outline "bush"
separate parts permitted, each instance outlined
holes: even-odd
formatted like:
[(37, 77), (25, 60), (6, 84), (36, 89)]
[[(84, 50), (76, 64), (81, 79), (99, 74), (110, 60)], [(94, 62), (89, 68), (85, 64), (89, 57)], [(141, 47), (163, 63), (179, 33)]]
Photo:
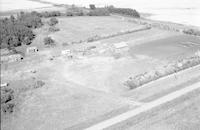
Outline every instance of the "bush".
[(71, 11), (67, 11), (66, 14), (66, 16), (74, 16), (73, 12)]
[(14, 106), (15, 106), (13, 102), (12, 101), (14, 98), (14, 91), (13, 90), (9, 88), (4, 87), (2, 88), (1, 89), (1, 112), (8, 113), (12, 113), (13, 111)]
[(60, 29), (55, 27), (56, 26), (53, 26), (49, 27), (49, 32), (55, 32), (60, 31)]
[(110, 13), (114, 13), (124, 15), (132, 16), (138, 18), (140, 18), (140, 15), (136, 10), (128, 8), (115, 8), (114, 6), (111, 6), (107, 7), (107, 8)]
[(15, 23), (20, 23), (18, 24), (23, 25), (29, 28), (38, 28), (42, 26), (43, 24), (41, 18), (35, 13), (26, 13), (20, 12), (22, 13), (18, 14), (17, 18), (17, 22)]
[(67, 9), (66, 14), (66, 16), (84, 16), (85, 14), (83, 9), (79, 7), (72, 6), (71, 8)]
[(49, 25), (52, 26), (56, 25), (58, 22), (59, 21), (55, 18), (51, 18), (49, 22)]
[(45, 82), (41, 80), (37, 80), (39, 81), (36, 81), (33, 87), (34, 88), (40, 88), (44, 86), (45, 84)]
[(109, 11), (105, 8), (96, 8), (98, 9), (91, 10), (86, 14), (89, 16), (109, 16)]
[(200, 36), (200, 31), (198, 30), (190, 29), (186, 29), (182, 31), (184, 32), (183, 33), (187, 34), (192, 35)]
[(61, 13), (59, 11), (55, 11), (49, 12), (46, 11), (38, 14), (40, 17), (46, 17), (44, 18), (53, 17), (61, 16)]
[(1, 104), (4, 103), (6, 103), (12, 100), (13, 98), (14, 100), (14, 94), (13, 96), (14, 91), (11, 89), (5, 88), (1, 88)]
[(15, 104), (13, 103), (9, 103), (5, 104), (2, 104), (1, 107), (1, 111), (5, 113), (11, 113), (15, 110), (14, 109)]
[(147, 72), (146, 73), (137, 75), (133, 77), (130, 77), (125, 83), (125, 85), (129, 87), (131, 89), (137, 88), (138, 87), (144, 84), (160, 78), (177, 72), (181, 70), (186, 69), (193, 66), (200, 64), (200, 57), (189, 57), (191, 58), (187, 58), (174, 63), (168, 64), (170, 65), (157, 69), (159, 70)]
[(96, 8), (94, 4), (90, 4), (89, 6), (91, 10), (97, 9)]
[(50, 37), (46, 37), (44, 40), (44, 44), (47, 45), (54, 45), (55, 41)]

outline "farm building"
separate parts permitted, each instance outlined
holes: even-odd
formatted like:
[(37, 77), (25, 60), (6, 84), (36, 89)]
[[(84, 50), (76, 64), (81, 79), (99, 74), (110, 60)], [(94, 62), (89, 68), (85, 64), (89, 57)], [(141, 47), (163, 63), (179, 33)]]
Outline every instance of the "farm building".
[(15, 53), (17, 54), (3, 55), (1, 57), (1, 62), (12, 62), (21, 61), (23, 58), (22, 54)]
[(28, 47), (26, 50), (27, 53), (34, 53), (39, 51), (38, 48), (33, 46), (34, 47)]
[(1, 83), (1, 87), (5, 87), (9, 86), (9, 83)]
[(114, 46), (117, 50), (118, 49), (127, 48), (128, 46), (126, 42), (122, 42), (118, 43), (115, 43)]
[(116, 43), (115, 42), (114, 47), (117, 52), (123, 51), (127, 51), (128, 50), (128, 46), (126, 42), (119, 42), (121, 43)]
[(70, 57), (71, 59), (73, 56), (73, 55), (71, 51), (72, 50), (67, 49), (66, 50), (62, 50), (61, 53), (61, 55)]

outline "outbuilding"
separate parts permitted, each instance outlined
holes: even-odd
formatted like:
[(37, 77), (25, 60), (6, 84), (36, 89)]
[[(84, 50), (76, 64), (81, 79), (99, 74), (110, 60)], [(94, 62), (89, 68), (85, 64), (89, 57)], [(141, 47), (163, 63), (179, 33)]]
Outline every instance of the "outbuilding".
[(115, 43), (114, 46), (116, 52), (120, 53), (121, 52), (128, 51), (129, 47), (128, 49), (128, 46), (126, 42), (121, 42), (119, 43)]
[(13, 62), (20, 61), (24, 58), (23, 57), (21, 54), (17, 53), (15, 54), (5, 55), (1, 56), (1, 62)]
[(70, 51), (72, 50), (67, 49), (66, 50), (62, 50), (61, 53), (61, 55), (66, 56), (70, 58), (74, 57), (73, 56), (72, 52)]
[(128, 46), (126, 42), (122, 42), (118, 43), (115, 43), (114, 46), (117, 50), (118, 49), (127, 48)]
[(32, 47), (28, 47), (26, 50), (27, 53), (34, 53), (39, 51), (37, 47), (33, 46)]

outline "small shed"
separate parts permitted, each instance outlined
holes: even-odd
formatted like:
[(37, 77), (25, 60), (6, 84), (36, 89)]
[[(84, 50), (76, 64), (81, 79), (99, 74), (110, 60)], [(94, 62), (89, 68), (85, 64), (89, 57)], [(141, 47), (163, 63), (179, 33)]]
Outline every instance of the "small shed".
[(73, 56), (73, 55), (71, 51), (72, 50), (67, 49), (66, 50), (62, 50), (61, 53), (61, 55), (70, 57), (71, 59)]
[(9, 83), (1, 83), (1, 87), (5, 87), (9, 86)]
[(27, 53), (34, 53), (39, 51), (37, 47), (33, 46), (32, 47), (28, 47), (26, 50)]
[(118, 43), (115, 43), (114, 45), (115, 49), (117, 49), (128, 48), (128, 46), (126, 42), (122, 42)]
[(16, 54), (5, 55), (1, 56), (1, 62), (12, 62), (21, 61), (23, 58), (22, 54), (20, 54), (16, 53)]
[(126, 42), (121, 42), (119, 43), (115, 43), (114, 46), (114, 51), (117, 53), (125, 52), (128, 51), (129, 47), (128, 49), (128, 46)]
[(66, 50), (62, 50), (61, 53), (63, 55), (67, 55), (71, 54), (71, 50), (67, 49)]

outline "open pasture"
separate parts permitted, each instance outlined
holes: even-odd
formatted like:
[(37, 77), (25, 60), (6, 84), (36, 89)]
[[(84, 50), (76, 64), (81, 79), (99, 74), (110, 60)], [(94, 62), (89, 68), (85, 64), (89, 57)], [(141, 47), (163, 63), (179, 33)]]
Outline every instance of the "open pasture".
[(58, 18), (59, 20), (57, 27), (61, 30), (51, 35), (56, 41), (60, 43), (77, 42), (81, 40), (86, 40), (97, 35), (97, 36), (108, 35), (113, 34), (118, 32), (127, 31), (135, 28), (142, 25), (138, 25), (133, 23), (128, 22), (123, 19), (110, 16), (104, 16), (98, 17), (92, 16), (94, 17), (87, 16), (82, 17), (64, 17)]

